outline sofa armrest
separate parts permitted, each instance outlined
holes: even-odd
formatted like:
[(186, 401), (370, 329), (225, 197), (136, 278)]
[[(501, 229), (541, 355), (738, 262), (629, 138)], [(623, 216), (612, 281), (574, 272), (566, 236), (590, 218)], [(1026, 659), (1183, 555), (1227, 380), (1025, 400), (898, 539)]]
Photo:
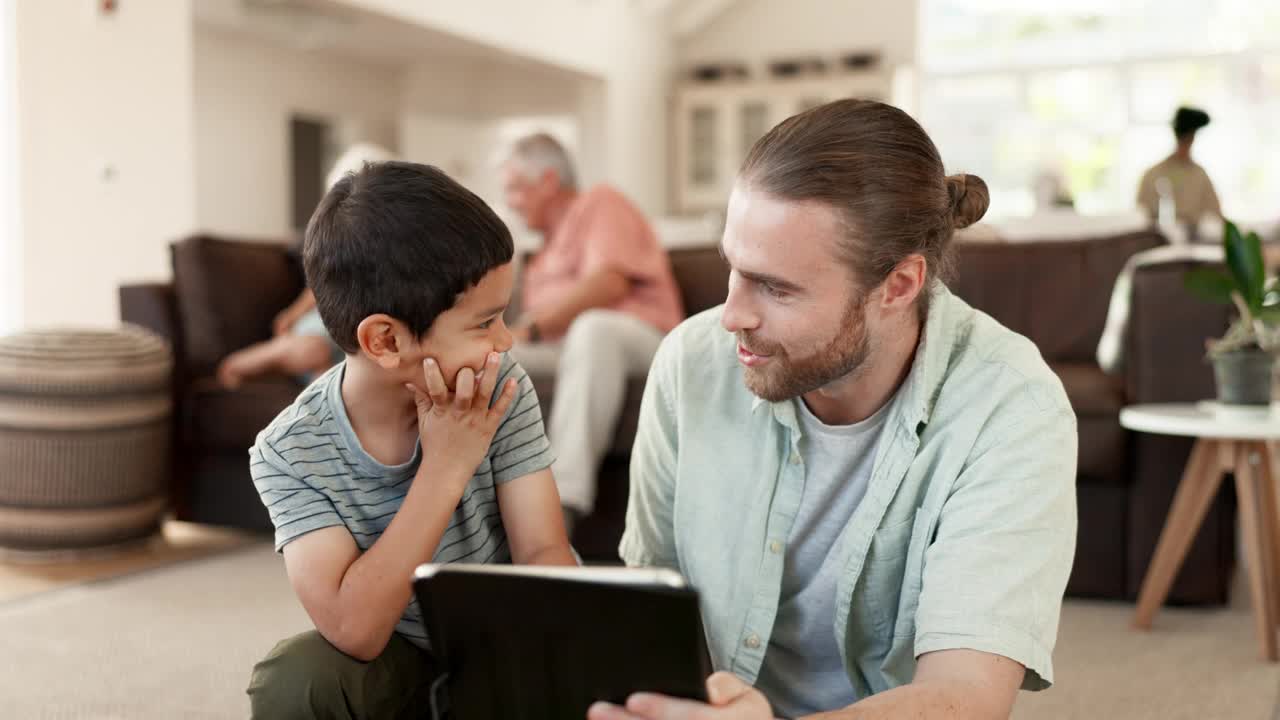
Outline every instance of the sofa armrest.
[(1203, 302), (1184, 288), (1183, 277), (1187, 271), (1202, 264), (1192, 260), (1139, 266), (1134, 272), (1129, 319), (1124, 340), (1125, 404), (1164, 402), (1191, 402), (1214, 398), (1215, 390), (1212, 368), (1205, 360), (1205, 339), (1222, 336), (1229, 323), (1229, 307)]
[(181, 333), (176, 306), (176, 301), (172, 283), (140, 283), (138, 284), (122, 285), (119, 289), (119, 301), (121, 321), (141, 326), (164, 338), (173, 348), (176, 356)]

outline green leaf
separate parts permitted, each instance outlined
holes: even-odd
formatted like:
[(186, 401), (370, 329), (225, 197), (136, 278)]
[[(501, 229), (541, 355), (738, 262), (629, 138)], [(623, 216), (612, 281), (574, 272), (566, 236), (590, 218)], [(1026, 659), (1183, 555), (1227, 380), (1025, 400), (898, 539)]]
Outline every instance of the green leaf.
[(1267, 270), (1262, 250), (1261, 240), (1256, 232), (1251, 232), (1244, 238), (1250, 266), (1254, 271), (1256, 297), (1258, 309), (1262, 307), (1265, 294), (1266, 276)]
[(1211, 268), (1201, 267), (1188, 271), (1184, 276), (1183, 281), (1186, 288), (1201, 299), (1211, 302), (1228, 305), (1232, 303), (1231, 295), (1235, 288), (1235, 284), (1231, 277)]
[(1260, 239), (1253, 232), (1247, 238), (1241, 234), (1238, 227), (1233, 222), (1227, 221), (1224, 228), (1224, 251), (1227, 265), (1245, 304), (1255, 315), (1261, 308), (1264, 294), (1265, 270), (1262, 258)]

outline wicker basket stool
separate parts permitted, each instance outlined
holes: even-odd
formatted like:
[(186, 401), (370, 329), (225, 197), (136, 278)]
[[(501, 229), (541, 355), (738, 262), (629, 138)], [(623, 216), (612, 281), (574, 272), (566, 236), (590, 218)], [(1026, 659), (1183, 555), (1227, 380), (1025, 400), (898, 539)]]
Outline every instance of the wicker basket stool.
[(0, 548), (22, 551), (54, 551), (111, 545), (147, 537), (157, 530), (165, 510), (170, 448), (170, 396), (171, 354), (164, 340), (137, 326), (126, 326), (117, 330), (65, 330), (27, 331), (0, 340)]

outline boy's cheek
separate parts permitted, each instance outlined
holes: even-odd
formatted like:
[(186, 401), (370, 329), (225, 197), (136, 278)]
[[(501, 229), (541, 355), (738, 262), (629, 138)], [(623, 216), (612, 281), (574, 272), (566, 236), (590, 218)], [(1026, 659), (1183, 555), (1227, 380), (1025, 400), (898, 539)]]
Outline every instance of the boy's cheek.
[(452, 392), (456, 390), (456, 384), (458, 373), (465, 367), (471, 368), (474, 374), (483, 369), (485, 360), (490, 350), (483, 349), (474, 353), (469, 353), (467, 358), (451, 358), (435, 357), (436, 361), (440, 364), (442, 376), (448, 389)]
[(442, 373), (446, 386), (450, 392), (454, 392), (456, 388), (457, 375), (461, 368), (460, 366), (450, 367), (446, 367), (442, 366)]

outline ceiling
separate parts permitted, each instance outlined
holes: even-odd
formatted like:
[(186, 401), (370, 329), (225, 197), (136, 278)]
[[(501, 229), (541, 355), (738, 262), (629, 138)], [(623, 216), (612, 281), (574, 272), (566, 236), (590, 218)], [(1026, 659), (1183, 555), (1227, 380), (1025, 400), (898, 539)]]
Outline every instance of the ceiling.
[[(194, 0), (194, 17), (199, 25), (251, 37), (267, 43), (302, 50), (328, 52), (376, 64), (402, 66), (417, 62), (446, 59), (501, 66), (517, 63), (527, 70), (531, 65), (544, 65), (546, 70), (560, 70), (532, 59), (446, 33), (363, 10), (337, 0)], [(683, 38), (699, 32), (740, 0), (613, 0), (632, 3), (647, 13), (664, 15), (673, 37)], [(516, 2), (534, 2), (538, 0), (512, 0)], [(463, 2), (467, 0), (443, 0), (449, 2)]]
[(330, 53), (370, 63), (400, 67), (419, 62), (446, 59), (454, 61), (463, 60), (482, 65), (518, 64), (525, 68), (543, 63), (445, 33), (362, 10), (331, 0), (194, 0), (194, 19), (198, 25), (249, 37), (269, 44), (301, 50)]

